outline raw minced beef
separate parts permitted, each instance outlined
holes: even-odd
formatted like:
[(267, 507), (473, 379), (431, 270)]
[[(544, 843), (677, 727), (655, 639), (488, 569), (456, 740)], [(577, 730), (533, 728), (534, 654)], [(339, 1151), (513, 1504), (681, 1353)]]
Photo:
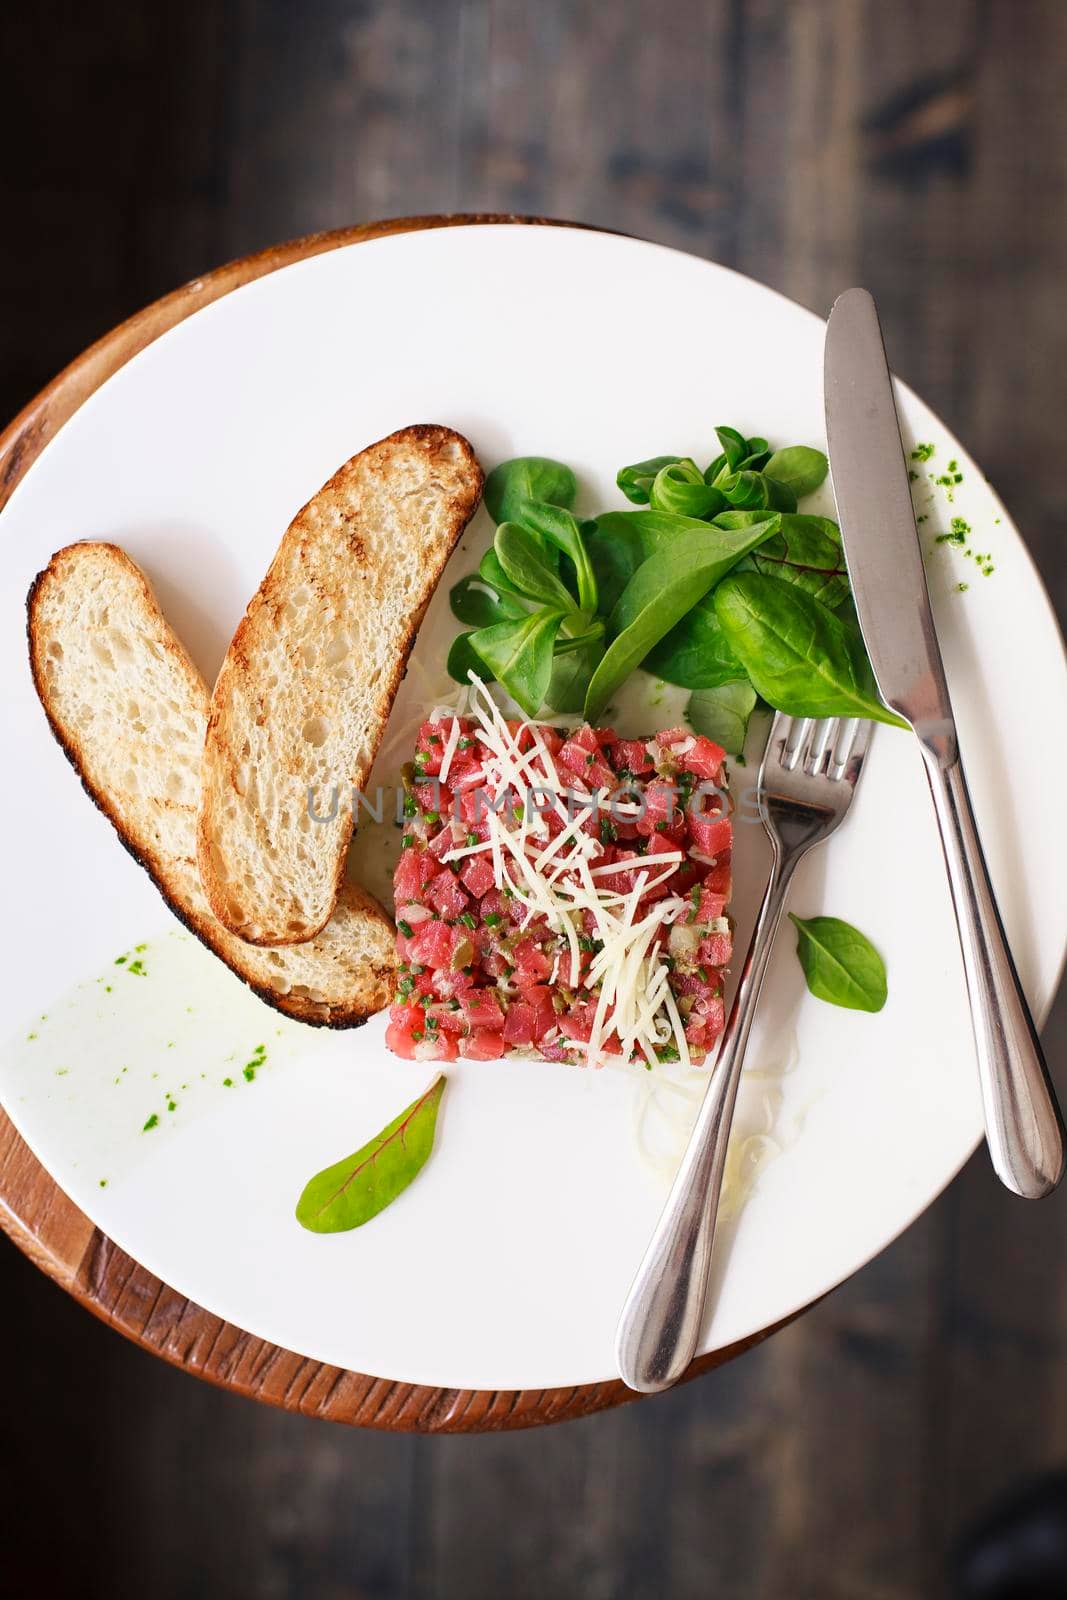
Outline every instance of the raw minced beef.
[[(422, 725), (407, 781), (403, 846), (393, 882), (402, 977), (387, 1031), (387, 1044), (400, 1056), (419, 1059), (498, 1058), (510, 1050), (581, 1061), (623, 1051), (638, 1060), (704, 1058), (724, 1030), (723, 971), (731, 956), (731, 934), (724, 913), (730, 895), (732, 827), (722, 787), (724, 751), (710, 740), (676, 727), (646, 741), (619, 738), (611, 729), (580, 728), (568, 734), (548, 725), (517, 723), (440, 714)], [(639, 1047), (633, 1023), (625, 1049), (602, 989), (622, 993), (618, 971), (604, 972), (609, 958), (623, 966), (636, 941), (640, 946), (630, 963), (657, 1002), (658, 1019)], [(610, 910), (578, 905), (565, 921), (552, 911), (568, 857), (571, 882), (592, 883)], [(529, 881), (519, 858), (542, 862), (549, 901)], [(629, 1019), (641, 1011), (641, 994), (630, 994)], [(606, 931), (629, 918), (621, 937)], [(625, 943), (631, 927), (646, 930)]]

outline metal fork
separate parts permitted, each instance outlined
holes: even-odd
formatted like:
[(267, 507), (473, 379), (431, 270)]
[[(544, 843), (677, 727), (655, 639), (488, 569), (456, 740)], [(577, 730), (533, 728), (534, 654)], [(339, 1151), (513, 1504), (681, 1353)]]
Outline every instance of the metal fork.
[(870, 742), (872, 723), (854, 720), (796, 720), (776, 714), (756, 783), (759, 814), (772, 845), (772, 868), (718, 1054), (686, 1152), (651, 1241), (630, 1290), (617, 1328), (616, 1353), (620, 1374), (629, 1388), (654, 1393), (672, 1385), (683, 1375), (695, 1352), (703, 1318), (726, 1154), (739, 1082), (756, 1006), (791, 878), (803, 855), (839, 827), (849, 807)]

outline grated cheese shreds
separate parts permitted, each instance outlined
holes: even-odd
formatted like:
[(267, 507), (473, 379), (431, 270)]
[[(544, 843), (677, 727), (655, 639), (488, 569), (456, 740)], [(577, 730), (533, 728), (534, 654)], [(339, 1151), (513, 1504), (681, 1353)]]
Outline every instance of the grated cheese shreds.
[[(490, 851), (496, 887), (514, 895), (524, 906), (523, 930), (539, 915), (567, 943), (569, 988), (596, 998), (590, 1042), (560, 1041), (586, 1049), (590, 1063), (601, 1064), (605, 1041), (616, 1035), (625, 1056), (656, 1062), (658, 1050), (674, 1039), (681, 1060), (690, 1062), (684, 1028), (671, 988), (662, 934), (688, 910), (688, 901), (672, 895), (641, 912), (641, 897), (666, 883), (687, 856), (678, 849), (628, 861), (593, 865), (605, 848), (587, 829), (589, 820), (607, 807), (606, 791), (592, 791), (571, 773), (563, 779), (536, 725), (526, 724), (532, 748), (524, 751), (483, 682), (472, 672), (469, 710), (489, 755), (484, 764), (486, 784), (494, 800), (509, 796), (502, 808), (486, 807), (486, 840), (451, 849), (442, 859), (447, 862)], [(602, 946), (581, 975), (581, 951), (588, 912)], [(442, 778), (447, 777), (458, 738), (459, 723), (454, 716), (442, 764)], [(621, 893), (597, 882), (634, 870), (634, 886)], [(565, 824), (546, 844), (550, 810)], [(561, 960), (557, 954), (550, 981), (555, 984)]]

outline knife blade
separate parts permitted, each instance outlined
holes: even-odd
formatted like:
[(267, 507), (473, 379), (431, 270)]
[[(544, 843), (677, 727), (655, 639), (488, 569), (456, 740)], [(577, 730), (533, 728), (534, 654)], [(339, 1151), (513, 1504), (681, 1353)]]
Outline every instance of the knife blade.
[(1035, 1029), (1009, 949), (990, 880), (961, 761), (949, 694), (932, 614), (889, 369), (875, 303), (868, 291), (853, 288), (837, 298), (828, 320), (825, 349), (824, 392), (829, 458), (846, 562), (860, 626), (881, 696), (917, 733), (935, 809), (959, 936), (971, 1013), (987, 1140), (994, 1169), (1007, 1187), (1028, 1198), (1038, 1198), (1054, 1189), (1064, 1171), (1064, 1130)]
[(838, 508), (845, 557), (858, 617), (879, 690), (885, 703), (912, 724), (922, 741), (937, 740), (941, 759), (955, 758), (955, 730), (948, 688), (934, 626), (889, 369), (875, 303), (866, 289), (851, 289), (836, 299), (827, 325), (824, 378), (825, 410), (832, 481)]

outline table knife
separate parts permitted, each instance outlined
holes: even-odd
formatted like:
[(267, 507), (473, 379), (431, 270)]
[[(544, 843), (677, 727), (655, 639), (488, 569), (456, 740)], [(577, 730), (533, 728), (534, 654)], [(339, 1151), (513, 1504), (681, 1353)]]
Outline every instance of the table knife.
[(1057, 1185), (1064, 1168), (1064, 1129), (1035, 1030), (1006, 939), (981, 846), (961, 760), (955, 724), (929, 598), (891, 380), (875, 303), (868, 291), (856, 288), (842, 294), (831, 309), (825, 341), (824, 396), (830, 466), (847, 567), (860, 626), (882, 700), (910, 725), (918, 739), (935, 808), (961, 946), (975, 1041), (987, 1140), (994, 1169), (1006, 1187), (1029, 1199), (1046, 1195)]

